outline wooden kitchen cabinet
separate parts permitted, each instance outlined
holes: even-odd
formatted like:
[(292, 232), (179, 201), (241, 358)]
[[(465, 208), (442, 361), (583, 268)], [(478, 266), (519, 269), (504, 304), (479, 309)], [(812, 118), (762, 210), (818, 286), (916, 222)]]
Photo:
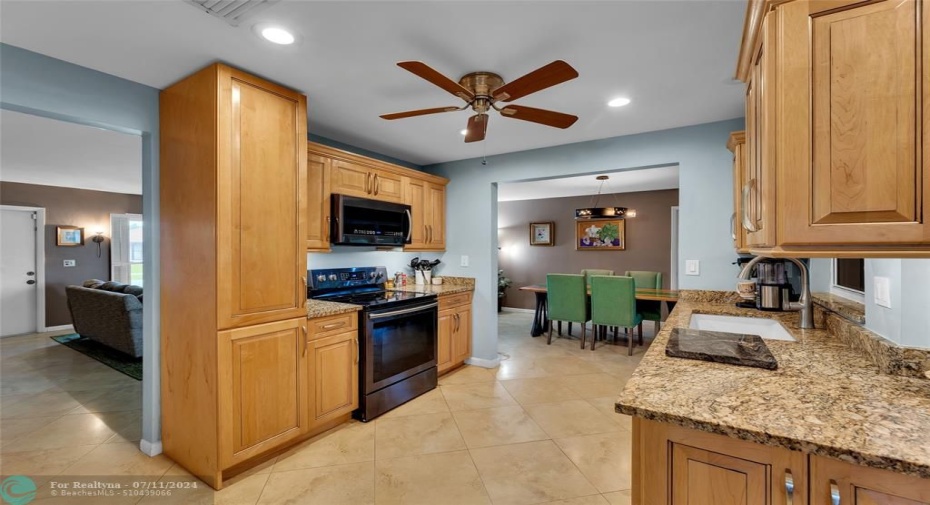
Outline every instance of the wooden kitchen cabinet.
[[(349, 414), (358, 407), (359, 381), (358, 367), (360, 350), (357, 330), (352, 330), (331, 336), (310, 340), (309, 362), (312, 393), (311, 428)], [(353, 312), (352, 317), (358, 317)]]
[(330, 195), (330, 185), (331, 159), (308, 151), (307, 160), (307, 189), (306, 206), (307, 210), (306, 231), (306, 239), (305, 246), (308, 251), (328, 251), (330, 247), (330, 222), (331, 218)]
[(213, 487), (221, 489), (226, 469), (301, 436), (307, 428), (306, 382), (300, 320), (306, 328), (306, 152), (306, 96), (222, 64), (214, 64), (160, 91), (160, 146), (161, 336), (161, 414), (163, 447), (167, 455)]
[(329, 235), (330, 231), (331, 194), (339, 194), (407, 204), (411, 206), (411, 243), (404, 246), (405, 250), (441, 251), (445, 249), (445, 187), (447, 179), (337, 149), (308, 141), (308, 196), (307, 201), (308, 215), (306, 251), (326, 251), (330, 249)]
[(221, 448), (221, 456), (224, 468), (231, 466), (263, 452), (280, 447), (299, 437), (307, 430), (308, 376), (306, 363), (307, 347), (307, 322), (305, 318), (264, 324), (219, 332), (219, 380), (222, 385), (219, 397)]
[(407, 181), (405, 195), (405, 203), (411, 206), (412, 219), (411, 238), (411, 243), (405, 246), (405, 250), (418, 251), (445, 250), (445, 185), (421, 179), (411, 178)]
[(745, 131), (731, 132), (727, 145), (728, 149), (733, 153), (734, 212), (731, 218), (731, 236), (733, 240), (734, 249), (739, 253), (748, 253), (746, 231), (742, 224), (742, 196), (741, 191), (746, 175), (744, 171), (746, 167), (746, 138)]
[(746, 505), (792, 503), (798, 505), (807, 503), (807, 456), (801, 452), (763, 445), (665, 423), (633, 417), (633, 503), (644, 505), (685, 505), (689, 504)]
[(403, 203), (403, 176), (384, 170), (377, 169), (370, 166), (341, 160), (335, 160), (332, 165), (331, 186), (332, 193), (347, 195), (397, 203)]
[(825, 2), (813, 0), (750, 0), (736, 75), (747, 83), (746, 120), (747, 177), (739, 191), (745, 191), (749, 204), (740, 217), (746, 218), (748, 245), (753, 252), (774, 256), (827, 257), (930, 257), (930, 206), (923, 201), (930, 192), (930, 115), (923, 106), (930, 97), (930, 42), (927, 11), (918, 0), (894, 0)]
[(471, 356), (471, 314), (472, 292), (447, 295), (440, 295), (439, 300), (439, 310), (437, 356), (437, 370), (440, 374), (458, 367), (464, 364), (465, 360)]
[(810, 461), (811, 504), (836, 503), (836, 496), (839, 503), (857, 505), (930, 505), (930, 480), (905, 475), (885, 470), (860, 466), (833, 459), (812, 455)]

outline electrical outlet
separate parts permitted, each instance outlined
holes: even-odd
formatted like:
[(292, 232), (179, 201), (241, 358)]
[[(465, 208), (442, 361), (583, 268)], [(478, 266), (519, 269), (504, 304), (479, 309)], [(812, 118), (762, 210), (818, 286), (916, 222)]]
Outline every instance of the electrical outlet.
[(886, 277), (873, 277), (874, 287), (874, 304), (881, 306), (888, 308), (891, 308), (890, 288), (890, 279)]
[(63, 261), (63, 267), (75, 267), (76, 265), (76, 260), (70, 259), (71, 260), (67, 259)]
[(468, 267), (469, 265), (469, 256), (465, 255), (461, 255), (460, 266), (463, 267)]
[(699, 260), (686, 260), (686, 267), (685, 271), (686, 275), (696, 276), (700, 276), (700, 271)]

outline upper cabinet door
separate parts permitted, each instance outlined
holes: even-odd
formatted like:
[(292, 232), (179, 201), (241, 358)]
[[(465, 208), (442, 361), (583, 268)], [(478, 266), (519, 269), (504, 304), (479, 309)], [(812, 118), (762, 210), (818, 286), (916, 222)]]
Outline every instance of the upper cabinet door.
[(393, 173), (382, 170), (372, 170), (372, 178), (371, 197), (378, 200), (399, 203), (404, 202), (404, 190), (403, 177)]
[(328, 251), (330, 247), (330, 179), (331, 159), (317, 154), (308, 153), (307, 160), (307, 205), (306, 246), (307, 250), (321, 250)]
[(306, 100), (304, 96), (232, 69), (224, 68), (219, 75), (217, 193), (217, 290), (218, 324), (220, 329), (299, 317), (304, 313), (306, 300), (306, 233), (304, 229), (306, 205)]
[(778, 7), (783, 24), (779, 71), (783, 119), (778, 152), (787, 154), (779, 159), (779, 208), (786, 218), (779, 217), (779, 243), (787, 245), (846, 244), (917, 244), (930, 242), (930, 208), (922, 203), (922, 196), (930, 193), (930, 178), (926, 175), (921, 135), (930, 135), (921, 106), (923, 97), (928, 95), (930, 42), (921, 32), (929, 19), (916, 0), (889, 0), (874, 2), (850, 2), (844, 3), (801, 0)]
[(373, 175), (371, 171), (368, 167), (341, 160), (333, 160), (331, 171), (331, 189), (332, 193), (359, 197), (370, 197), (373, 185)]
[(429, 249), (441, 250), (445, 250), (445, 186), (440, 184), (427, 183), (427, 207), (429, 214), (427, 221), (428, 227), (427, 241)]
[(426, 245), (426, 182), (421, 179), (408, 178), (406, 186), (405, 203), (411, 207), (411, 240), (409, 244), (405, 245), (405, 249), (412, 250), (416, 250), (423, 249)]

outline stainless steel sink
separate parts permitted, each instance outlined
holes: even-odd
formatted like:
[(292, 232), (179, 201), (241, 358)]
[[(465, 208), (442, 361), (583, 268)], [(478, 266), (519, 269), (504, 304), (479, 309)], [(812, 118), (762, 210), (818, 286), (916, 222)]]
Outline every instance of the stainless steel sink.
[(794, 337), (788, 332), (780, 322), (774, 319), (705, 314), (692, 314), (688, 328), (702, 330), (741, 334), (758, 335), (764, 339), (788, 341), (797, 341)]

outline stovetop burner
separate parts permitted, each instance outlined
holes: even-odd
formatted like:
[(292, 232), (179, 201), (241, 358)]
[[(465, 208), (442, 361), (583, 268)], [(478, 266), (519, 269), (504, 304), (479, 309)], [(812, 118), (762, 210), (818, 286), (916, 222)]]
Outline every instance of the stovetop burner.
[(368, 309), (388, 305), (406, 305), (414, 300), (430, 297), (435, 298), (436, 294), (404, 291), (389, 291), (384, 289), (384, 282), (387, 278), (387, 272), (385, 267), (355, 267), (349, 268), (314, 270), (309, 271), (310, 284), (308, 288), (308, 298), (360, 305)]

